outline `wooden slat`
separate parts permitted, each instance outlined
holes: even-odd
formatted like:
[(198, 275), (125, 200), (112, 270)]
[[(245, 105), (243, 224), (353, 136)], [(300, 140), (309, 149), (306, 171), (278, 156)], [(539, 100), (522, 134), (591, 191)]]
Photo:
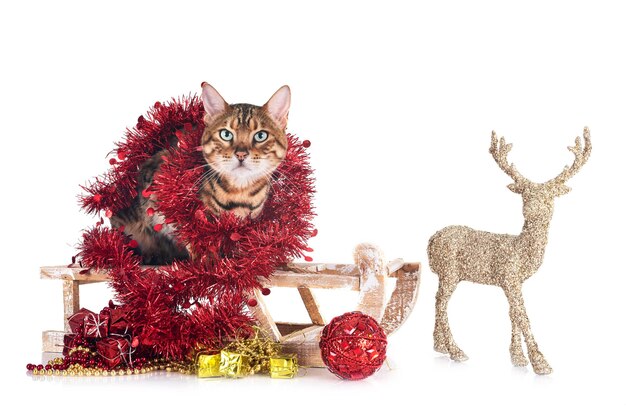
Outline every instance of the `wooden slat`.
[(419, 288), (420, 278), (420, 263), (406, 263), (402, 268), (397, 271), (397, 277), (396, 286), (385, 308), (380, 324), (385, 333), (389, 335), (396, 331), (407, 319), (411, 313), (416, 302)]
[[(358, 274), (358, 269), (353, 265), (312, 265), (306, 264), (292, 264), (288, 269), (279, 269), (274, 272), (270, 280), (263, 280), (265, 285), (281, 287), (295, 287), (306, 286), (312, 288), (345, 288), (358, 291), (360, 287), (358, 275), (348, 271), (354, 269)], [(58, 279), (79, 281), (82, 283), (92, 282), (109, 281), (109, 276), (105, 271), (91, 272), (84, 274), (79, 273), (85, 269), (63, 266), (45, 266), (41, 268), (40, 276), (44, 279)], [(319, 266), (321, 271), (306, 271), (307, 269), (315, 270)]]
[(342, 264), (320, 263), (290, 263), (277, 268), (280, 270), (305, 273), (314, 273), (332, 275), (346, 275), (359, 276), (359, 269), (353, 264)]
[(324, 327), (322, 326), (311, 326), (301, 330), (292, 332), (291, 334), (283, 336), (281, 343), (284, 344), (290, 343), (295, 344), (306, 342), (313, 340), (317, 340), (317, 344), (319, 341), (319, 337)]
[(272, 340), (279, 342), (282, 337), (280, 332), (270, 313), (264, 300), (260, 289), (255, 289), (254, 292), (255, 299), (257, 300), (257, 305), (249, 308), (255, 318), (259, 324), (264, 333), (270, 336)]
[(64, 344), (63, 339), (66, 332), (57, 331), (42, 331), (42, 352), (49, 352), (62, 353)]
[(64, 328), (66, 332), (70, 332), (70, 327), (68, 319), (70, 317), (79, 311), (80, 307), (79, 288), (79, 282), (74, 280), (63, 280), (63, 293), (64, 315)]
[(315, 325), (325, 325), (324, 320), (319, 310), (319, 306), (310, 288), (306, 287), (298, 287), (298, 290), (312, 323)]
[(40, 277), (43, 279), (57, 279), (81, 281), (89, 281), (93, 282), (108, 281), (109, 277), (107, 273), (101, 271), (97, 273), (93, 272), (82, 274), (79, 273), (85, 270), (85, 268), (61, 266), (45, 266), (40, 268)]
[(382, 251), (376, 246), (366, 243), (357, 245), (354, 253), (355, 263), (359, 269), (360, 273), (360, 286), (358, 304), (356, 310), (368, 315), (378, 321), (380, 321), (384, 312), (385, 302), (385, 286), (388, 272)]
[(293, 287), (295, 288), (303, 286), (311, 288), (343, 288), (358, 291), (360, 287), (359, 277), (355, 276), (341, 275), (332, 275), (312, 273), (304, 273), (278, 270), (271, 275), (271, 280), (262, 280), (263, 284), (268, 286), (283, 287)]

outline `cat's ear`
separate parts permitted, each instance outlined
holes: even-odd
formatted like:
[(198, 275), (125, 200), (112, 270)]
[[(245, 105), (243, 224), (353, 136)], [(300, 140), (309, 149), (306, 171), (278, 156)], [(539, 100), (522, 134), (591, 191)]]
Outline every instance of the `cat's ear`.
[(205, 122), (209, 122), (213, 118), (218, 115), (223, 113), (228, 109), (228, 105), (219, 93), (210, 85), (206, 82), (203, 82), (201, 86), (202, 86), (202, 99), (205, 112), (206, 113), (204, 118)]
[(263, 107), (271, 118), (278, 124), (280, 128), (284, 130), (287, 125), (287, 120), (290, 106), (291, 96), (290, 88), (286, 85), (284, 85), (274, 93), (274, 94)]

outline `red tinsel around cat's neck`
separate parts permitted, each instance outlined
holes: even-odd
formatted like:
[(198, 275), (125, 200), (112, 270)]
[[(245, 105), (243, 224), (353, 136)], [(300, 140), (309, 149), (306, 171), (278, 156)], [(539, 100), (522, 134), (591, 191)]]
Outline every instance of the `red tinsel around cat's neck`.
[[(204, 208), (196, 193), (205, 162), (198, 148), (204, 126), (202, 102), (195, 96), (163, 104), (158, 102), (146, 115), (140, 116), (135, 128), (127, 130), (125, 141), (117, 144), (116, 157), (110, 160), (112, 167), (106, 174), (83, 187), (87, 194), (80, 198), (83, 208), (89, 213), (103, 212), (109, 216), (131, 205), (138, 193), (157, 195), (158, 211), (164, 215), (165, 221), (176, 225), (178, 242), (193, 249), (194, 259), (156, 268), (140, 267), (141, 259), (130, 250), (134, 242), (119, 231), (99, 225), (85, 232), (81, 246), (82, 263), (87, 267), (108, 270), (117, 300), (127, 310), (133, 335), (142, 344), (167, 357), (182, 358), (198, 346), (216, 346), (225, 338), (248, 331), (253, 322), (247, 311), (247, 300), (252, 289), (259, 287), (258, 277), (269, 277), (276, 267), (311, 250), (305, 242), (316, 233), (311, 223), (313, 216), (311, 201), (314, 192), (312, 174), (305, 149), (309, 144), (289, 135), (288, 154), (273, 176), (271, 192), (260, 216), (255, 219), (240, 219), (229, 213), (215, 216)], [(169, 149), (169, 154), (148, 191), (137, 191), (138, 169), (143, 162), (162, 149)]]

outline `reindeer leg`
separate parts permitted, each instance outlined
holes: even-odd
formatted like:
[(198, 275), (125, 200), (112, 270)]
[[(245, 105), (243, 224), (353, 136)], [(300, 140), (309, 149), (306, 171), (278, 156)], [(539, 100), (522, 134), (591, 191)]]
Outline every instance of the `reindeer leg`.
[(504, 290), (510, 305), (510, 312), (512, 323), (520, 329), (525, 339), (531, 364), (536, 374), (550, 374), (552, 369), (541, 352), (539, 351), (538, 346), (533, 336), (530, 327), (530, 323), (526, 311), (523, 300), (520, 283), (515, 282), (510, 284), (505, 285)]
[(525, 355), (522, 348), (521, 339), (522, 334), (521, 331), (520, 326), (516, 323), (516, 319), (514, 315), (513, 309), (514, 308), (510, 307), (509, 315), (511, 320), (512, 328), (512, 335), (510, 348), (510, 352), (511, 360), (514, 366), (525, 366), (528, 364), (528, 360)]
[(436, 298), (436, 318), (434, 334), (434, 347), (435, 351), (449, 355), (451, 359), (459, 362), (469, 359), (460, 348), (455, 343), (448, 323), (447, 308), (449, 300), (459, 281), (448, 281), (440, 276), (439, 286)]

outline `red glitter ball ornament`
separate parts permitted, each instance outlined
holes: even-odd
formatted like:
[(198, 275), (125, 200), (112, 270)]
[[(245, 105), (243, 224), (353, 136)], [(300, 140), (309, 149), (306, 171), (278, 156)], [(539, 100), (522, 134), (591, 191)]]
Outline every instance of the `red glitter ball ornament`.
[(341, 378), (351, 380), (359, 380), (369, 377), (381, 367), (386, 358), (386, 348), (387, 342), (386, 335), (375, 319), (360, 312), (350, 312), (334, 318), (323, 330), (319, 344), (323, 361), (330, 371)]

